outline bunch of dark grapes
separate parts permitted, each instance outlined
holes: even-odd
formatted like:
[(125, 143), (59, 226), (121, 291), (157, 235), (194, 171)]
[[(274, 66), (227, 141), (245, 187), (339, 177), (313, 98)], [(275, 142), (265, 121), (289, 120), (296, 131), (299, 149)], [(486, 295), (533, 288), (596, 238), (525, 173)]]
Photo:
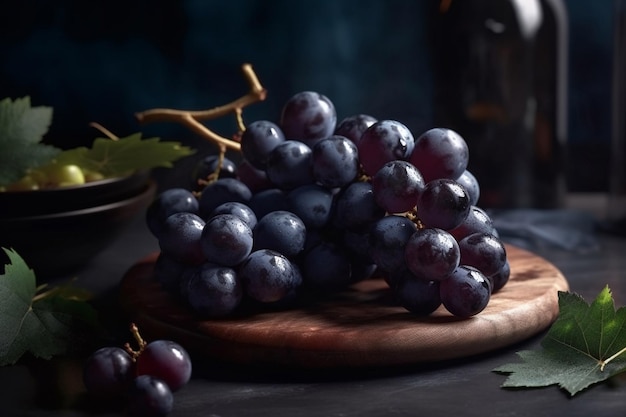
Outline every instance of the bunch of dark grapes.
[(122, 406), (131, 416), (158, 417), (166, 416), (173, 410), (174, 393), (183, 387), (191, 378), (192, 366), (190, 356), (182, 346), (172, 340), (156, 340), (146, 343), (141, 337), (136, 326), (132, 325), (131, 329), (139, 346), (138, 350), (133, 350), (128, 343), (124, 347), (106, 346), (98, 349), (87, 358), (83, 368), (83, 381), (90, 398), (100, 403), (108, 404), (113, 407)]
[[(242, 161), (236, 165), (226, 157), (221, 163), (226, 169), (200, 189), (173, 188), (160, 193), (146, 213), (149, 227), (162, 249), (155, 267), (155, 276), (167, 291), (193, 309), (201, 317), (217, 317), (235, 314), (244, 305), (297, 305), (300, 296), (332, 293), (374, 276), (384, 276), (399, 305), (416, 314), (427, 315), (443, 305), (454, 316), (469, 317), (484, 310), (492, 294), (506, 285), (510, 272), (505, 249), (487, 213), (477, 206), (481, 187), (468, 169), (469, 149), (462, 136), (447, 128), (432, 128), (416, 138), (406, 126), (397, 120), (378, 120), (369, 115), (355, 114), (337, 122), (335, 107), (325, 95), (305, 90), (288, 99), (278, 121), (260, 120), (248, 124), (240, 139)], [(195, 172), (209, 172), (217, 166), (218, 157), (210, 155)]]

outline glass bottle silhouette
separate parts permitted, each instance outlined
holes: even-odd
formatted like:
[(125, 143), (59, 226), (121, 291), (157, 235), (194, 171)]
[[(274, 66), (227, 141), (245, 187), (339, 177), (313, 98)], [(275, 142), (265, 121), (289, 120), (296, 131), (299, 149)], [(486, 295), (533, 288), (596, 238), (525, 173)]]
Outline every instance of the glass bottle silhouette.
[(470, 164), (468, 168), (477, 178), (481, 186), (480, 206), (487, 208), (503, 208), (526, 207), (551, 208), (563, 205), (566, 190), (565, 171), (565, 155), (567, 127), (567, 21), (565, 8), (561, 0), (444, 0), (436, 2), (431, 15), (432, 53), (434, 88), (434, 125), (452, 128), (465, 138), (470, 149)]

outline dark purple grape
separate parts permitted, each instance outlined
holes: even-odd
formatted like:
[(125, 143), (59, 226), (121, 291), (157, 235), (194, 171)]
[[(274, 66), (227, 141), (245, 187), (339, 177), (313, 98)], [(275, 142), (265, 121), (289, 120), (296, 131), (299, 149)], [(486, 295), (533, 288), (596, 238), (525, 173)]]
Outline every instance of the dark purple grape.
[(470, 198), (470, 202), (473, 206), (477, 205), (480, 197), (480, 186), (478, 180), (470, 171), (466, 170), (455, 180), (466, 189)]
[(243, 290), (239, 279), (235, 270), (231, 268), (208, 263), (204, 263), (188, 280), (185, 288), (186, 300), (192, 309), (202, 317), (210, 318), (227, 316), (235, 311), (240, 305), (243, 295)]
[(432, 313), (441, 305), (440, 290), (440, 285), (438, 281), (426, 280), (417, 277), (407, 270), (397, 273), (390, 277), (391, 289), (397, 302), (403, 307), (412, 313), (423, 316)]
[(461, 265), (455, 269), (448, 279), (440, 281), (440, 295), (442, 303), (447, 310), (455, 316), (466, 318), (478, 314), (487, 307), (491, 294), (491, 285), (487, 277), (477, 269), (470, 266)]
[(302, 277), (296, 266), (285, 256), (273, 250), (267, 249), (262, 249), (252, 252), (250, 255), (239, 267), (237, 271), (243, 285), (244, 291), (251, 299), (263, 303), (271, 303), (279, 301), (290, 295), (297, 287)]
[(219, 214), (212, 217), (206, 222), (201, 235), (201, 247), (206, 260), (210, 262), (225, 266), (234, 266), (242, 262), (251, 253), (253, 245), (253, 234), (252, 230), (246, 222), (239, 217), (233, 214)]
[(319, 93), (311, 91), (302, 91), (291, 97), (285, 104), (282, 110), (279, 124), (286, 138), (290, 140), (298, 140), (312, 147), (317, 141), (328, 137), (332, 135), (335, 129), (337, 120), (336, 111), (334, 105), (329, 98)]
[(361, 231), (343, 230), (341, 237), (341, 243), (353, 260), (361, 264), (375, 264), (370, 254), (369, 237), (369, 230)]
[(405, 258), (408, 269), (416, 276), (424, 280), (440, 281), (448, 278), (451, 273), (457, 268), (460, 262), (460, 254), (459, 245), (452, 235), (442, 229), (432, 228), (423, 228), (417, 230), (411, 237), (406, 244), (405, 251)]
[(372, 262), (366, 263), (361, 262), (361, 261), (350, 256), (350, 254), (346, 254), (351, 260), (351, 275), (350, 282), (355, 283), (372, 278), (376, 272), (378, 268), (376, 264)]
[(370, 231), (369, 236), (370, 255), (378, 267), (383, 271), (387, 273), (393, 273), (401, 270), (406, 269), (405, 252), (406, 244), (417, 230), (417, 226), (410, 220), (404, 216), (394, 215), (389, 215), (378, 220), (374, 223)]
[(265, 170), (258, 169), (252, 166), (247, 160), (243, 159), (237, 167), (238, 179), (243, 183), (254, 193), (274, 187), (273, 185), (267, 177)]
[[(329, 229), (320, 229), (315, 228), (307, 230), (305, 243), (303, 251), (301, 253), (305, 253), (313, 247), (326, 239), (325, 232)], [(298, 257), (297, 261), (298, 263), (300, 259)]]
[(491, 281), (492, 287), (492, 294), (500, 290), (509, 282), (511, 270), (508, 258), (503, 267), (496, 273), (487, 278)]
[(257, 217), (253, 210), (246, 204), (238, 202), (228, 202), (222, 204), (215, 209), (211, 214), (209, 218), (213, 217), (219, 214), (230, 214), (234, 215), (238, 217), (242, 220), (253, 230), (257, 223)]
[(201, 239), (202, 231), (205, 225), (205, 221), (197, 215), (185, 212), (181, 212), (169, 216), (164, 223), (163, 228), (158, 240), (159, 246), (162, 252), (176, 260), (188, 264), (199, 264), (205, 261), (205, 257), (201, 245)]
[(292, 190), (287, 194), (288, 210), (297, 215), (304, 223), (307, 228), (320, 228), (324, 226), (329, 222), (331, 217), (334, 198), (333, 193), (325, 187), (315, 184), (310, 184), (299, 187)]
[(450, 179), (437, 179), (427, 183), (423, 190), (418, 197), (417, 207), (418, 206), (417, 215), (426, 227), (439, 228), (445, 230), (449, 230), (454, 228), (461, 224), (467, 217), (471, 207), (468, 194), (464, 188), (455, 181)]
[(453, 130), (445, 128), (434, 128), (425, 132), (416, 139), (414, 148), (410, 157), (410, 161), (422, 174), (426, 182), (429, 182), (436, 179), (445, 178), (456, 180), (466, 169), (469, 161), (469, 152), (467, 144), (463, 138)]
[(270, 153), (267, 164), (266, 173), (268, 178), (276, 187), (287, 190), (300, 186), (314, 183), (311, 163), (312, 157), (312, 152), (311, 148), (302, 142), (293, 140), (288, 140), (274, 148), (274, 150)]
[(101, 400), (118, 400), (122, 399), (128, 384), (134, 375), (134, 364), (130, 355), (124, 349), (117, 347), (102, 347), (91, 354), (87, 359), (83, 367), (83, 381), (86, 389), (92, 397)]
[(181, 262), (161, 252), (158, 256), (155, 262), (153, 275), (156, 281), (160, 283), (163, 289), (171, 295), (179, 295), (180, 279), (183, 273), (189, 266), (188, 264)]
[(288, 257), (292, 257), (303, 251), (306, 238), (306, 227), (304, 223), (298, 216), (291, 212), (287, 211), (273, 211), (262, 217), (258, 222), (254, 230), (254, 250), (265, 249), (272, 249)]
[(486, 277), (498, 273), (507, 261), (506, 250), (502, 242), (496, 237), (489, 233), (475, 233), (465, 237), (458, 242), (460, 251), (462, 264), (472, 266), (479, 269)]
[(267, 160), (270, 153), (277, 145), (285, 141), (285, 136), (279, 126), (270, 121), (264, 120), (258, 120), (249, 124), (241, 136), (241, 151), (245, 159), (254, 167), (261, 170), (265, 169), (267, 164)]
[(335, 130), (334, 134), (346, 137), (356, 144), (358, 144), (364, 131), (378, 120), (372, 116), (364, 114), (356, 114), (345, 118), (339, 122)]
[(292, 262), (292, 269), (294, 273), (294, 286), (287, 294), (277, 301), (260, 303), (260, 307), (265, 311), (272, 311), (290, 309), (298, 306), (299, 304), (302, 287), (303, 278), (299, 267), (296, 263)]
[(312, 170), (313, 176), (318, 183), (328, 188), (343, 187), (347, 185), (356, 179), (359, 173), (359, 163), (357, 146), (347, 138), (342, 136), (335, 135), (321, 140), (315, 144), (312, 149)]
[(157, 238), (162, 230), (164, 221), (172, 214), (182, 212), (187, 212), (195, 214), (199, 214), (199, 202), (193, 193), (186, 189), (177, 187), (168, 189), (161, 192), (150, 204), (146, 212), (146, 217), (147, 225), (152, 234)]
[(475, 206), (472, 206), (469, 211), (468, 215), (462, 223), (449, 231), (455, 238), (458, 241), (471, 234), (480, 232), (483, 233), (490, 233), (495, 235), (495, 229), (493, 221), (485, 211), (479, 207)]
[(343, 248), (339, 245), (331, 242), (322, 241), (306, 252), (302, 264), (303, 283), (307, 288), (322, 292), (335, 291), (354, 283), (354, 279), (352, 275), (352, 263), (349, 257)]
[(338, 229), (359, 230), (370, 226), (371, 224), (385, 215), (385, 210), (377, 204), (375, 200), (371, 183), (367, 182), (355, 182), (343, 189), (336, 197), (332, 223)]
[(358, 144), (359, 158), (363, 169), (367, 175), (373, 176), (386, 163), (393, 160), (407, 160), (413, 151), (414, 143), (414, 137), (408, 128), (403, 124), (394, 120), (380, 120), (369, 127), (363, 134)]
[(416, 207), (419, 194), (424, 190), (425, 183), (419, 171), (412, 165), (405, 161), (399, 160), (395, 160), (386, 163), (372, 178), (371, 183), (376, 203), (388, 213), (402, 213), (413, 209)]
[(190, 281), (199, 270), (206, 263), (202, 263), (204, 264), (190, 266), (184, 270), (180, 276), (179, 280), (178, 297), (180, 300), (185, 301), (189, 299), (189, 285), (188, 285)]
[(236, 202), (247, 203), (253, 195), (248, 186), (238, 179), (232, 178), (222, 178), (208, 184), (203, 190), (199, 200), (200, 208), (200, 216), (205, 219), (208, 218), (215, 208), (224, 203), (229, 202)]
[[(220, 162), (219, 155), (215, 154), (211, 154), (198, 161), (192, 172), (190, 188), (195, 191), (200, 191), (207, 185), (203, 182), (208, 179), (209, 175), (214, 174), (217, 170)], [(238, 174), (237, 166), (231, 159), (224, 157), (221, 163), (221, 166), (219, 170), (218, 178), (236, 178)]]
[(278, 188), (271, 188), (266, 190), (260, 191), (254, 194), (253, 195), (248, 203), (249, 207), (253, 210), (258, 220), (270, 212), (281, 210), (289, 210), (289, 204), (287, 200), (287, 192), (284, 191)]
[(172, 411), (174, 400), (172, 392), (165, 382), (151, 375), (141, 375), (133, 380), (130, 386), (128, 394), (128, 404), (127, 411), (130, 416), (145, 417), (165, 417)]
[(145, 375), (149, 375), (159, 379), (166, 383), (170, 390), (174, 392), (178, 390), (188, 383), (192, 373), (192, 364), (191, 359), (187, 351), (178, 343), (171, 340), (155, 340), (148, 343), (141, 351), (136, 360), (135, 367), (137, 376)]

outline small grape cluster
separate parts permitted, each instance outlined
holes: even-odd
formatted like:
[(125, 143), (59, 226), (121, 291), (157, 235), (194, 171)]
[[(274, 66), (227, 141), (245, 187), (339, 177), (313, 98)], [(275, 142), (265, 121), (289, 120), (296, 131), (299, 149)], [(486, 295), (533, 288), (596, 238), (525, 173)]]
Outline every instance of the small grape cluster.
[(20, 179), (6, 186), (0, 188), (0, 192), (5, 191), (27, 191), (45, 189), (52, 189), (60, 187), (64, 187), (81, 185), (85, 183), (104, 179), (104, 177), (100, 172), (92, 171), (82, 168), (74, 164), (64, 164), (52, 162), (37, 168), (31, 169)]
[(478, 206), (480, 184), (467, 168), (469, 160), (468, 144), (457, 132), (446, 128), (432, 128), (416, 138), (403, 123), (362, 114), (351, 115), (338, 122), (335, 107), (325, 95), (305, 90), (291, 97), (284, 105), (278, 122), (258, 120), (248, 124), (240, 136), (242, 160), (236, 164), (222, 154), (206, 156), (194, 171), (190, 188), (172, 188), (161, 192), (147, 210), (147, 226), (158, 240), (161, 251), (155, 266), (155, 277), (169, 293), (188, 304), (200, 317), (220, 317), (234, 314), (248, 301), (260, 306), (296, 304), (302, 294), (329, 294), (375, 276), (384, 276), (399, 305), (414, 313), (427, 316), (442, 305), (454, 316), (469, 317), (485, 309), (493, 292), (500, 290), (509, 279), (510, 269), (505, 249), (488, 214)]
[(108, 346), (99, 348), (88, 357), (83, 367), (83, 382), (90, 397), (100, 403), (106, 403), (113, 406), (122, 405), (131, 416), (165, 416), (173, 410), (174, 393), (183, 387), (190, 380), (192, 369), (191, 358), (186, 350), (179, 344), (171, 340), (160, 339), (146, 343), (139, 334), (138, 328), (133, 324), (131, 330), (139, 346), (138, 350), (133, 350), (128, 343), (124, 347)]

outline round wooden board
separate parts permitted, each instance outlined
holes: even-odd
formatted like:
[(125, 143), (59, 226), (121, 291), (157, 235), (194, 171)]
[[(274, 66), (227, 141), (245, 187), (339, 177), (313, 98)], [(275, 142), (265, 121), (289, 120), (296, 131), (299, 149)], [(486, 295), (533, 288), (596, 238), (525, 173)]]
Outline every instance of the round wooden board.
[(558, 291), (568, 291), (568, 283), (560, 271), (548, 261), (528, 251), (507, 244), (507, 253), (511, 268), (511, 278), (504, 288), (493, 295), (486, 309), (469, 319), (455, 318), (442, 307), (427, 317), (416, 317), (404, 309), (389, 302), (387, 284), (381, 279), (372, 279), (359, 283), (354, 289), (305, 307), (279, 311), (260, 312), (243, 317), (214, 320), (199, 320), (186, 308), (172, 299), (151, 277), (157, 253), (134, 265), (122, 279), (120, 293), (122, 306), (145, 335), (154, 338), (168, 338), (179, 342), (193, 353), (228, 362), (298, 366), (312, 368), (385, 366), (439, 361), (483, 353), (522, 341), (546, 329), (558, 316)]

